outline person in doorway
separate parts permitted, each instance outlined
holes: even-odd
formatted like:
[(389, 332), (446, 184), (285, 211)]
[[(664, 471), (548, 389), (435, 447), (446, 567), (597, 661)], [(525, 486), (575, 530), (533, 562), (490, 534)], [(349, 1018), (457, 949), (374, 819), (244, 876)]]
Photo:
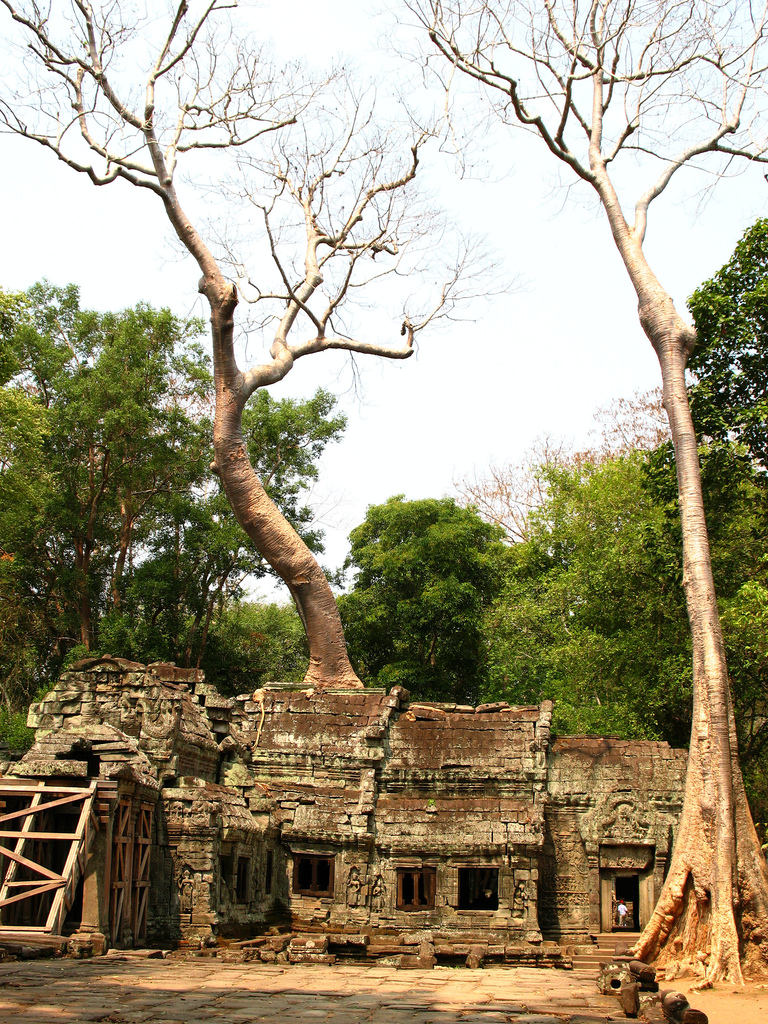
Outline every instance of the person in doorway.
[(628, 909), (623, 899), (619, 899), (617, 907), (617, 911), (619, 919), (619, 928), (627, 928), (627, 917)]

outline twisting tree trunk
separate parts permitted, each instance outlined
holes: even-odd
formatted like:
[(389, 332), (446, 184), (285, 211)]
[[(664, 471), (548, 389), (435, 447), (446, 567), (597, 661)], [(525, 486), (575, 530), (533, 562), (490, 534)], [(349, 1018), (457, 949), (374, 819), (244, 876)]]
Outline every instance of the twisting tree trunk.
[[(437, 292), (434, 308), (424, 307), (415, 323), (403, 309), (402, 340), (394, 345), (358, 340), (347, 335), (341, 311), (354, 289), (390, 274), (435, 277), (419, 244), (435, 217), (412, 190), (421, 148), (431, 133), (417, 129), (410, 147), (400, 155), (402, 132), (378, 127), (369, 101), (335, 72), (323, 83), (303, 81), (298, 69), (270, 69), (259, 50), (241, 30), (216, 33), (216, 21), (230, 16), (231, 2), (212, 0), (194, 8), (185, 0), (174, 0), (161, 37), (162, 19), (132, 27), (120, 0), (101, 5), (76, 1), (67, 20), (53, 20), (33, 0), (0, 0), (24, 38), (25, 81), (40, 76), (30, 90), (0, 96), (0, 122), (9, 130), (40, 145), (100, 187), (121, 179), (159, 197), (174, 231), (203, 274), (200, 289), (210, 305), (216, 393), (214, 465), (236, 517), (267, 561), (289, 587), (306, 629), (311, 653), (307, 681), (317, 685), (360, 686), (350, 665), (335, 601), (316, 559), (267, 496), (248, 459), (241, 428), (242, 409), (256, 389), (280, 381), (303, 355), (336, 350), (402, 360), (412, 356), (414, 335), (465, 297), (458, 290), (469, 260), (462, 244)], [(257, 211), (270, 270), (257, 285), (220, 238), (222, 257), (217, 260), (181, 207), (174, 183), (178, 160), (200, 150), (244, 152), (236, 172), (242, 188), (223, 191), (247, 204), (249, 222)], [(262, 321), (276, 325), (269, 360), (243, 371), (238, 368), (233, 349), (233, 318), (238, 292), (224, 278), (222, 258), (235, 267), (251, 301), (267, 303), (271, 312)], [(146, 73), (139, 70), (132, 57), (144, 47), (151, 55)], [(156, 117), (157, 96), (167, 105)], [(283, 137), (296, 124), (296, 137)], [(300, 241), (296, 224), (306, 230)], [(322, 94), (334, 89), (329, 103)], [(300, 328), (305, 338), (293, 342)]]
[(276, 507), (265, 491), (248, 457), (242, 433), (242, 413), (246, 399), (243, 376), (237, 369), (232, 358), (234, 313), (237, 303), (237, 291), (222, 280), (210, 285), (204, 279), (199, 286), (210, 302), (216, 393), (214, 436), (215, 460), (212, 467), (219, 477), (237, 520), (260, 552), (288, 586), (304, 625), (310, 648), (310, 662), (305, 681), (315, 685), (362, 686), (350, 665), (336, 602), (326, 578), (312, 553)]

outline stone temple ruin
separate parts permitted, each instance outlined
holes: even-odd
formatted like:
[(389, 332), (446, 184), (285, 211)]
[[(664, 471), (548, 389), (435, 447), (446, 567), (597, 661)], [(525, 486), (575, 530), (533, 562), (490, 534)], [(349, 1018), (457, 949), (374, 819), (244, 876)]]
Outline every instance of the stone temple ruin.
[(550, 736), (552, 704), (514, 708), (502, 702), (474, 707), (411, 701), (405, 688), (313, 690), (302, 685), (274, 684), (230, 700), (220, 696), (199, 672), (161, 663), (147, 666), (107, 657), (78, 663), (29, 714), (37, 741), (21, 760), (1, 765), (0, 934), (77, 936), (98, 948), (266, 936), (260, 957), (328, 961), (344, 954), (424, 966), (477, 953), (508, 962), (554, 963), (563, 947), (616, 927), (616, 900), (627, 901), (630, 929), (644, 926), (658, 897), (681, 808), (686, 754), (660, 742), (626, 742), (608, 738)]

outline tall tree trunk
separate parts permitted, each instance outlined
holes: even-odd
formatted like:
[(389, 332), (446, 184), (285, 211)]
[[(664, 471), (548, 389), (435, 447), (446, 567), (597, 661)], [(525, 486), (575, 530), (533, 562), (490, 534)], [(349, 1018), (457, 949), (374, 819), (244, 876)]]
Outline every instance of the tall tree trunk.
[(118, 549), (118, 554), (113, 572), (110, 590), (113, 609), (119, 610), (122, 600), (120, 588), (133, 532), (133, 521), (132, 498), (130, 491), (120, 497), (121, 520)]
[(76, 539), (75, 544), (76, 597), (75, 602), (79, 623), (81, 644), (90, 652), (93, 648), (93, 631), (88, 571), (90, 558), (89, 543)]
[(265, 492), (249, 459), (242, 431), (241, 417), (245, 402), (242, 376), (231, 357), (234, 311), (237, 304), (236, 290), (220, 278), (215, 281), (205, 281), (201, 286), (210, 303), (216, 392), (216, 408), (214, 424), (214, 469), (220, 477), (224, 490), (238, 522), (265, 558), (286, 584), (294, 600), (308, 637), (310, 660), (305, 682), (318, 686), (362, 687), (350, 664), (340, 618), (335, 599), (325, 576), (313, 555)]
[(704, 953), (707, 979), (743, 982), (742, 966), (755, 972), (768, 970), (768, 871), (751, 818), (740, 769), (727, 666), (713, 578), (696, 439), (685, 381), (685, 366), (696, 341), (695, 330), (681, 319), (671, 298), (650, 269), (642, 248), (642, 229), (629, 229), (601, 158), (595, 158), (596, 184), (615, 242), (638, 297), (639, 320), (659, 359), (663, 385), (663, 403), (670, 425), (674, 447), (683, 543), (683, 580), (693, 648), (693, 718), (683, 811), (667, 876), (654, 913), (635, 948), (638, 956), (656, 959), (660, 963), (686, 961), (701, 966), (696, 954)]
[(768, 923), (768, 874), (748, 808), (739, 763), (726, 660), (712, 572), (696, 440), (685, 383), (685, 369), (692, 331), (681, 322), (668, 295), (663, 295), (657, 293), (640, 304), (640, 320), (658, 356), (662, 371), (664, 403), (673, 436), (683, 540), (683, 582), (692, 637), (694, 693), (692, 727), (683, 816), (678, 830), (667, 880), (653, 916), (637, 946), (638, 955), (656, 957), (660, 963), (702, 951), (706, 957), (706, 976), (711, 980), (743, 981), (742, 962), (747, 969), (768, 968), (768, 937), (759, 925)]

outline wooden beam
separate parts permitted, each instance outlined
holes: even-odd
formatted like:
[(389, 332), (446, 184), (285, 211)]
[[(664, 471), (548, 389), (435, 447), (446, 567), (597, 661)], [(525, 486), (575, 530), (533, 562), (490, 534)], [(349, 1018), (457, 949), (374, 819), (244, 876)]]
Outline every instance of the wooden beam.
[[(47, 892), (60, 888), (64, 885), (64, 880), (62, 879), (56, 882), (50, 882), (43, 884), (32, 890), (7, 898), (0, 900), (0, 908), (18, 902), (29, 899)], [(4, 933), (0, 926), (0, 939)]]
[[(2, 855), (8, 858), (17, 864), (20, 864), (52, 880), (63, 880), (63, 875), (52, 872), (48, 869), (16, 852), (6, 848), (2, 848)], [(7, 876), (3, 886), (4, 890), (14, 879)], [(8, 875), (13, 868), (13, 865), (10, 866)], [(0, 901), (2, 898), (2, 891), (0, 891)]]
[[(58, 840), (73, 841), (79, 837), (73, 832), (62, 833), (64, 832), (34, 831), (23, 832), (19, 830), (15, 831), (6, 831), (0, 830), (0, 838), (13, 838), (26, 837), (30, 839), (51, 840)], [(5, 850), (0, 850), (1, 854)]]
[[(39, 801), (35, 804), (28, 807), (4, 815), (0, 815), (0, 825), (12, 820), (35, 814), (43, 810), (49, 810), (87, 798), (90, 792), (89, 790), (78, 790), (77, 792), (59, 799), (50, 801), (43, 803)], [(38, 790), (35, 795), (39, 795), (42, 791)]]

